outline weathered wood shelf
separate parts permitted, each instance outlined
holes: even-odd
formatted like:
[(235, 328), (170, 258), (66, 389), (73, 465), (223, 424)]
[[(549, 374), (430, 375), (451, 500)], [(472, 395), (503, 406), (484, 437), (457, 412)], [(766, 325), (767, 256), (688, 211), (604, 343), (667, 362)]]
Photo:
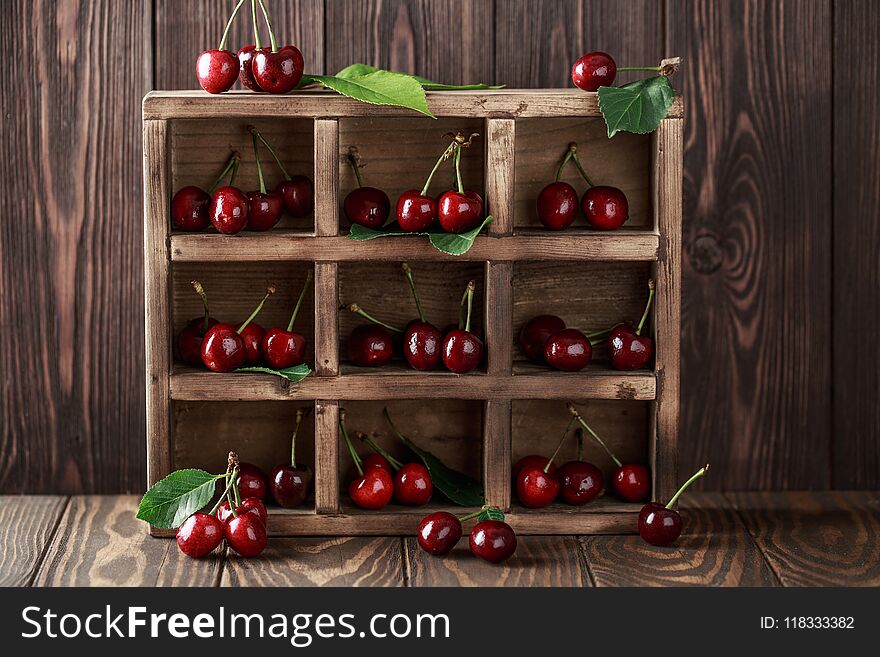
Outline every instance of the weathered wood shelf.
[[(487, 502), (509, 511), (508, 520), (522, 534), (630, 533), (639, 507), (605, 496), (582, 508), (558, 504), (535, 512), (517, 505), (511, 490), (511, 463), (526, 453), (550, 453), (567, 421), (563, 400), (577, 400), (618, 454), (651, 465), (655, 497), (669, 497), (677, 482), (679, 368), (682, 105), (679, 98), (654, 135), (621, 134), (608, 141), (595, 96), (572, 89), (429, 93), (428, 101), (437, 121), (399, 108), (366, 105), (328, 92), (306, 92), (277, 97), (248, 93), (152, 92), (144, 98), (145, 248), (148, 485), (179, 467), (220, 468), (230, 447), (267, 470), (285, 457), (295, 408), (313, 404), (315, 421), (301, 435), (306, 462), (315, 466), (314, 500), (298, 511), (271, 509), (270, 532), (274, 535), (411, 534), (426, 512), (444, 507), (408, 508), (392, 505), (376, 513), (350, 508), (343, 484), (349, 456), (340, 447), (339, 418), (342, 407), (352, 428), (372, 434), (391, 451), (401, 449), (389, 434), (380, 412), (387, 405), (406, 433), (452, 466), (482, 481)], [(344, 160), (349, 145), (357, 145), (366, 163), (366, 183), (384, 189), (393, 200), (432, 167), (439, 136), (452, 129), (480, 133), (480, 145), (461, 159), (468, 184), (483, 195), (494, 220), (466, 254), (455, 258), (436, 251), (425, 238), (405, 237), (356, 242), (349, 240), (340, 202), (356, 183)], [(285, 220), (271, 232), (230, 235), (173, 232), (167, 207), (174, 191), (187, 183), (208, 186), (229, 149), (239, 149), (244, 163), (238, 184), (246, 190), (256, 187), (247, 123), (269, 134), (281, 157), (295, 173), (309, 172), (315, 182), (314, 216)], [(286, 322), (288, 303), (310, 267), (316, 279), (298, 325), (308, 338), (307, 358), (316, 372), (298, 385), (268, 374), (216, 374), (174, 363), (174, 336), (200, 309), (187, 283), (196, 276), (207, 286), (214, 315), (221, 319), (244, 317), (265, 284), (280, 289), (259, 319), (265, 326)], [(402, 326), (415, 314), (398, 268), (401, 260), (413, 261), (427, 315), (440, 326), (457, 318), (461, 290), (468, 279), (478, 280), (476, 329), (486, 339), (487, 359), (481, 370), (461, 377), (447, 372), (416, 372), (396, 363), (374, 370), (346, 364), (346, 337), (357, 320), (339, 306), (354, 301), (379, 312), (386, 321)], [(547, 311), (562, 315), (570, 326), (593, 330), (641, 313), (647, 277), (656, 279), (657, 296), (649, 327), (657, 343), (654, 370), (623, 372), (608, 369), (601, 346), (589, 368), (579, 373), (558, 372), (526, 362), (515, 343), (519, 328), (530, 316)], [(582, 221), (560, 233), (542, 230), (533, 208), (539, 189), (552, 179), (558, 159), (570, 140), (576, 140), (594, 180), (622, 188), (630, 200), (630, 220), (624, 229), (610, 233), (586, 230)], [(612, 463), (601, 452), (588, 453), (608, 473)], [(573, 172), (570, 183), (583, 187)]]

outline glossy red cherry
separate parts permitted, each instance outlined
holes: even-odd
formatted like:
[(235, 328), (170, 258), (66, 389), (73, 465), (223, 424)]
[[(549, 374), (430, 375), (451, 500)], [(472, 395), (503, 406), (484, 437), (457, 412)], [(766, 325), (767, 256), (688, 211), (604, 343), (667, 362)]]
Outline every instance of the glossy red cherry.
[(612, 475), (612, 487), (616, 495), (625, 501), (632, 502), (639, 502), (645, 500), (650, 495), (650, 473), (644, 465), (633, 463), (623, 464), (616, 468)]
[(446, 192), (440, 198), (437, 208), (437, 217), (441, 226), (446, 232), (455, 233), (461, 233), (469, 231), (479, 225), (483, 215), (483, 200), (477, 193), (471, 190), (467, 190), (463, 193), (452, 191)]
[[(550, 460), (549, 457), (534, 454), (525, 456), (518, 460), (511, 470), (515, 479), (523, 469), (533, 468), (544, 469)], [(553, 474), (557, 469), (556, 465), (551, 462), (547, 472)]]
[(296, 412), (295, 427), (291, 439), (291, 453), (289, 462), (280, 464), (273, 470), (270, 476), (270, 487), (272, 496), (276, 503), (285, 508), (296, 508), (304, 502), (310, 491), (313, 479), (313, 474), (310, 468), (306, 465), (298, 463), (296, 456), (296, 438), (302, 421), (307, 412), (300, 408)]
[(249, 463), (241, 463), (239, 466), (239, 475), (237, 481), (237, 485), (242, 498), (255, 498), (261, 500), (265, 500), (268, 493), (268, 486), (266, 477), (262, 470), (257, 466)]
[(245, 228), (248, 222), (250, 201), (246, 194), (236, 187), (226, 186), (216, 190), (212, 198), (209, 213), (210, 221), (217, 231), (224, 234), (236, 234)]
[(253, 74), (253, 60), (256, 53), (256, 45), (244, 45), (237, 53), (239, 68), (238, 79), (243, 86), (255, 92), (261, 92), (262, 90), (257, 83)]
[(493, 520), (483, 520), (475, 525), (471, 532), (469, 542), (470, 551), (476, 556), (491, 563), (499, 563), (512, 556), (516, 549), (517, 541), (515, 533), (506, 522)]
[(243, 557), (256, 557), (264, 550), (267, 544), (267, 533), (265, 524), (253, 515), (249, 514), (242, 514), (231, 519), (225, 526), (225, 536), (230, 547)]
[(617, 69), (614, 59), (606, 53), (599, 51), (593, 51), (584, 55), (577, 60), (572, 69), (572, 80), (576, 86), (585, 91), (594, 92), (601, 86), (609, 86), (613, 84)]
[(245, 364), (250, 365), (255, 365), (259, 363), (263, 360), (263, 350), (262, 345), (265, 334), (265, 329), (255, 322), (252, 322), (239, 333), (244, 343), (246, 355)]
[(249, 318), (237, 329), (229, 324), (217, 323), (210, 328), (205, 335), (201, 348), (201, 358), (206, 367), (216, 372), (230, 372), (242, 366), (248, 359), (247, 346), (239, 333), (245, 330), (259, 313), (269, 296), (275, 291), (270, 287), (265, 295)]
[(586, 191), (581, 201), (581, 209), (589, 225), (598, 230), (617, 230), (628, 220), (628, 202), (626, 196), (620, 189), (609, 186), (593, 186)]
[(651, 545), (660, 546), (670, 545), (678, 539), (682, 531), (682, 519), (678, 512), (672, 508), (683, 492), (695, 481), (708, 471), (709, 466), (707, 465), (698, 471), (683, 485), (666, 505), (656, 502), (649, 502), (642, 507), (638, 519), (638, 527), (641, 538)]
[(314, 206), (314, 190), (312, 181), (305, 175), (295, 175), (290, 178), (279, 183), (275, 190), (282, 198), (284, 208), (288, 214), (296, 218), (304, 217), (312, 213)]
[(286, 328), (274, 327), (266, 332), (262, 345), (264, 357), (269, 365), (276, 369), (283, 369), (297, 365), (303, 362), (306, 345), (306, 338), (301, 334), (292, 330), (307, 291), (311, 284), (313, 275), (309, 269), (299, 297)]
[(368, 367), (377, 367), (387, 364), (393, 356), (393, 338), (389, 331), (380, 326), (371, 324), (364, 324), (356, 327), (351, 333), (347, 342), (348, 359), (353, 365)]
[(282, 197), (278, 194), (274, 192), (264, 193), (257, 191), (247, 193), (249, 203), (247, 228), (252, 231), (256, 231), (260, 232), (269, 230), (277, 224), (281, 216), (283, 209)]
[[(236, 514), (249, 514), (260, 520), (265, 526), (268, 521), (268, 513), (262, 500), (255, 498), (245, 498), (236, 509)], [(234, 516), (228, 501), (223, 501), (218, 507), (216, 514), (217, 519), (222, 523), (228, 523)]]
[(390, 201), (386, 193), (376, 188), (370, 187), (359, 187), (350, 192), (344, 200), (343, 209), (347, 219), (351, 222), (368, 228), (375, 229), (382, 227), (386, 222), (390, 211)]
[(403, 349), (404, 356), (408, 364), (416, 370), (425, 371), (434, 370), (440, 362), (441, 356), (441, 346), (443, 342), (443, 338), (437, 328), (428, 322), (417, 322), (410, 325), (404, 334)]
[(589, 365), (592, 355), (592, 347), (590, 342), (583, 333), (575, 329), (567, 328), (550, 336), (545, 345), (544, 357), (547, 364), (555, 369), (572, 372), (581, 370)]
[(539, 363), (543, 363), (546, 343), (550, 336), (566, 328), (565, 322), (560, 317), (553, 315), (539, 315), (529, 320), (522, 328), (519, 337), (519, 345), (530, 360)]
[(355, 505), (361, 508), (371, 510), (377, 510), (385, 507), (391, 500), (394, 488), (392, 477), (384, 470), (380, 468), (373, 468), (366, 471), (349, 484), (349, 495)]
[(418, 463), (406, 463), (398, 470), (394, 478), (394, 497), (396, 501), (404, 505), (421, 506), (429, 502), (433, 494), (433, 483), (429, 472), (425, 466)]
[(447, 512), (436, 512), (428, 515), (420, 522), (417, 533), (417, 540), (420, 547), (426, 552), (432, 555), (437, 556), (446, 554), (453, 549), (461, 537), (463, 532), (461, 523), (457, 517)]
[(531, 508), (542, 508), (547, 506), (555, 500), (560, 490), (560, 484), (556, 475), (545, 472), (543, 468), (528, 467), (522, 469), (516, 478), (516, 488), (519, 501), (525, 506)]
[(419, 232), (427, 230), (434, 222), (436, 215), (436, 205), (434, 199), (426, 195), (420, 194), (418, 190), (413, 189), (403, 192), (399, 198), (396, 207), (396, 219), (402, 230), (409, 232)]
[(211, 197), (201, 188), (194, 186), (187, 186), (180, 189), (172, 198), (171, 207), (172, 220), (176, 229), (187, 231), (197, 231), (202, 230), (210, 224), (209, 212)]
[(198, 80), (203, 89), (209, 93), (216, 94), (228, 91), (234, 84), (239, 74), (239, 63), (235, 54), (225, 49), (213, 49), (202, 52), (197, 61), (197, 74)]
[(276, 52), (266, 49), (257, 52), (254, 56), (252, 67), (254, 79), (262, 90), (274, 94), (281, 94), (289, 92), (296, 87), (302, 77), (304, 65), (303, 57), (299, 49), (292, 45), (288, 45), (283, 47)]
[(579, 207), (577, 192), (571, 185), (565, 182), (558, 181), (544, 186), (537, 199), (537, 212), (539, 219), (544, 226), (551, 230), (562, 230), (571, 225), (577, 214)]
[(560, 483), (560, 498), (567, 503), (573, 505), (583, 505), (595, 499), (602, 491), (604, 484), (604, 478), (601, 470), (593, 464), (580, 460), (566, 462), (556, 472)]
[(371, 453), (364, 457), (362, 466), (365, 471), (369, 469), (376, 468), (382, 469), (391, 474), (393, 474), (393, 470), (386, 458), (379, 454), (375, 453)]
[(182, 553), (194, 558), (202, 558), (218, 547), (223, 539), (224, 533), (224, 525), (213, 516), (197, 512), (188, 517), (180, 526), (176, 533), (176, 541)]
[(652, 338), (642, 334), (655, 293), (653, 278), (648, 280), (649, 294), (645, 309), (637, 327), (633, 327), (631, 324), (620, 324), (614, 327), (610, 333), (607, 340), (608, 352), (612, 367), (619, 370), (636, 370), (646, 367), (654, 354), (654, 342)]
[(462, 374), (470, 372), (481, 364), (483, 356), (483, 343), (476, 335), (470, 332), (475, 281), (469, 281), (463, 301), (467, 303), (466, 319), (464, 328), (453, 329), (444, 338), (442, 346), (442, 359), (446, 368), (455, 373)]

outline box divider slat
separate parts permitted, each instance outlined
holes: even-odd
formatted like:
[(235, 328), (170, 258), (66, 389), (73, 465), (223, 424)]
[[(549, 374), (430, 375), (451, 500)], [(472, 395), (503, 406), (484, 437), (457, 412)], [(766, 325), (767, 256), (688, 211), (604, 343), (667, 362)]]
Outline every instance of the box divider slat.
[(512, 235), (514, 222), (515, 144), (515, 120), (507, 118), (488, 118), (486, 122), (487, 145), (486, 150), (486, 169), (485, 173), (486, 197), (489, 212), (494, 217), (488, 229), (490, 236)]
[(339, 173), (339, 125), (337, 119), (316, 119), (314, 125), (314, 198), (315, 236), (335, 236), (339, 234), (339, 208), (338, 195)]
[(338, 264), (334, 262), (316, 262), (314, 283), (315, 315), (314, 327), (315, 333), (315, 368), (317, 376), (337, 376), (339, 371), (338, 300)]
[(337, 401), (323, 400), (316, 400), (315, 405), (315, 509), (318, 514), (331, 514), (339, 512), (339, 487), (338, 464), (339, 426), (339, 405)]

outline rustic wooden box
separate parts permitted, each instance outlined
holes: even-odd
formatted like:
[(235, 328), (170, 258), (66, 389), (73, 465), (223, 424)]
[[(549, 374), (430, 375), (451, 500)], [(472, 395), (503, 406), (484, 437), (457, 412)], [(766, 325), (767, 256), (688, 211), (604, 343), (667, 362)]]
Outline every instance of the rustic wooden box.
[[(573, 399), (620, 456), (650, 463), (656, 497), (667, 498), (675, 488), (679, 413), (679, 369), (682, 125), (680, 99), (653, 135), (620, 134), (608, 141), (595, 95), (569, 89), (429, 93), (434, 120), (403, 109), (367, 105), (323, 91), (276, 97), (237, 92), (214, 97), (200, 92), (152, 92), (144, 100), (146, 370), (148, 485), (183, 466), (223, 470), (227, 448), (268, 470), (286, 458), (295, 407), (314, 403), (314, 422), (302, 431), (302, 459), (315, 465), (315, 498), (300, 510), (271, 509), (271, 535), (409, 534), (429, 510), (391, 505), (376, 513), (352, 508), (341, 488), (351, 464), (339, 444), (338, 417), (343, 405), (350, 428), (374, 433), (388, 448), (399, 452), (380, 416), (386, 404), (404, 432), (453, 466), (483, 480), (487, 501), (509, 511), (508, 521), (521, 534), (621, 533), (634, 531), (638, 507), (605, 496), (582, 508), (558, 504), (538, 511), (521, 508), (511, 496), (511, 462), (526, 453), (550, 453), (568, 420), (563, 400)], [(385, 189), (393, 200), (400, 191), (419, 185), (444, 144), (442, 134), (450, 130), (479, 131), (483, 148), (473, 148), (462, 158), (466, 182), (483, 193), (494, 221), (465, 256), (451, 257), (434, 250), (423, 237), (350, 242), (339, 205), (355, 183), (343, 157), (349, 145), (357, 145), (366, 164), (365, 183)], [(172, 232), (168, 207), (173, 191), (187, 184), (208, 185), (233, 146), (245, 157), (239, 186), (257, 188), (247, 123), (255, 123), (276, 146), (292, 174), (314, 172), (315, 217), (283, 224), (268, 233), (229, 235)], [(315, 287), (298, 327), (310, 336), (309, 359), (316, 373), (297, 385), (270, 375), (215, 374), (173, 363), (173, 337), (189, 318), (200, 315), (200, 304), (186, 283), (195, 276), (204, 282), (212, 301), (212, 315), (229, 320), (244, 317), (268, 282), (279, 288), (259, 321), (265, 326), (284, 324), (308, 267), (314, 265)], [(480, 282), (477, 302), (489, 358), (483, 370), (467, 375), (415, 372), (400, 365), (374, 370), (351, 367), (339, 358), (355, 318), (338, 310), (341, 301), (356, 301), (400, 325), (416, 315), (398, 263), (412, 262), (430, 321), (442, 325), (455, 319), (462, 287), (470, 277)], [(658, 290), (651, 323), (657, 343), (655, 371), (616, 372), (602, 363), (601, 349), (589, 369), (575, 374), (556, 372), (527, 363), (516, 345), (516, 332), (529, 317), (544, 311), (560, 314), (569, 325), (592, 330), (641, 313), (647, 276), (654, 276)], [(540, 229), (533, 206), (540, 188), (552, 179), (559, 158), (571, 140), (577, 141), (587, 169), (598, 183), (618, 186), (628, 194), (632, 217), (624, 229), (609, 234), (576, 228), (557, 234)], [(610, 473), (612, 463), (590, 445), (587, 456)], [(274, 182), (274, 163), (264, 154), (264, 168)], [(560, 458), (574, 457), (573, 443)]]

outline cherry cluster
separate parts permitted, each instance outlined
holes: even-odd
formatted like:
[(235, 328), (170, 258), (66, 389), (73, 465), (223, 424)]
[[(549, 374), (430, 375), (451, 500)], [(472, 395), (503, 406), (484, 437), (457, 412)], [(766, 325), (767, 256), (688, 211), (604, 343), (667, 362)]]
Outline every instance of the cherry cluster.
[[(606, 231), (619, 229), (628, 219), (628, 200), (623, 191), (615, 187), (603, 185), (595, 185), (586, 173), (577, 154), (577, 143), (571, 142), (557, 170), (555, 181), (544, 187), (539, 194), (536, 205), (538, 217), (543, 225), (550, 230), (563, 230), (572, 224), (580, 208), (589, 226), (595, 229)], [(588, 187), (579, 203), (577, 193), (573, 186), (566, 182), (560, 180), (565, 167), (569, 162), (573, 163)]]
[[(213, 94), (223, 93), (231, 89), (237, 78), (247, 88), (253, 91), (281, 94), (291, 91), (300, 83), (304, 69), (304, 59), (299, 49), (292, 45), (286, 45), (279, 48), (268, 12), (262, 0), (251, 0), (251, 8), (255, 41), (255, 45), (246, 45), (239, 50), (237, 55), (226, 49), (230, 29), (244, 2), (239, 0), (227, 22), (218, 48), (205, 51), (198, 57), (196, 69), (198, 80), (204, 90)], [(258, 24), (257, 5), (258, 3), (269, 33), (271, 47), (262, 47)]]
[[(189, 232), (200, 231), (211, 225), (220, 233), (228, 235), (236, 234), (244, 230), (263, 232), (272, 229), (279, 221), (284, 211), (296, 218), (307, 216), (312, 212), (314, 205), (314, 191), (312, 182), (307, 176), (301, 175), (290, 176), (274, 150), (262, 134), (253, 126), (247, 126), (252, 138), (260, 189), (246, 193), (234, 185), (241, 159), (237, 151), (233, 152), (223, 171), (207, 191), (192, 185), (186, 186), (177, 191), (171, 201), (172, 222), (175, 228)], [(283, 177), (273, 191), (267, 190), (259, 155), (258, 142), (262, 143), (273, 157)], [(231, 176), (227, 185), (219, 186), (231, 172)]]
[(650, 336), (642, 335), (655, 294), (654, 279), (648, 279), (648, 299), (642, 316), (637, 325), (632, 322), (623, 322), (608, 329), (586, 334), (576, 329), (567, 327), (563, 319), (555, 315), (546, 314), (533, 317), (521, 328), (518, 343), (528, 358), (537, 363), (546, 364), (555, 369), (568, 372), (579, 371), (588, 366), (592, 359), (593, 346), (605, 340), (612, 368), (623, 371), (631, 371), (646, 367), (654, 354), (654, 341)]
[(349, 361), (356, 366), (377, 367), (387, 364), (393, 357), (398, 344), (407, 363), (414, 369), (422, 371), (432, 371), (442, 363), (445, 368), (454, 373), (463, 374), (473, 371), (482, 362), (485, 349), (482, 341), (471, 329), (475, 281), (469, 281), (462, 297), (459, 323), (447, 325), (442, 331), (427, 321), (414, 280), (411, 267), (404, 261), (402, 268), (410, 287), (418, 312), (418, 317), (412, 320), (402, 329), (381, 321), (356, 304), (347, 304), (345, 308), (371, 322), (356, 327), (349, 336), (347, 346)]
[(232, 372), (240, 367), (264, 364), (279, 370), (299, 365), (303, 362), (306, 345), (306, 337), (292, 330), (306, 293), (312, 281), (312, 273), (310, 269), (287, 326), (265, 329), (254, 321), (270, 295), (275, 292), (275, 287), (270, 287), (251, 315), (236, 328), (234, 325), (220, 322), (210, 316), (207, 295), (199, 281), (193, 280), (191, 284), (203, 302), (204, 315), (190, 320), (177, 337), (177, 352), (182, 361), (193, 366), (204, 366), (215, 372)]
[[(467, 138), (462, 132), (446, 135), (453, 139), (438, 159), (421, 189), (411, 189), (402, 193), (396, 203), (396, 222), (404, 232), (424, 232), (433, 227), (436, 220), (447, 233), (462, 233), (477, 228), (484, 216), (484, 205), (482, 197), (474, 191), (464, 187), (460, 169), (461, 151), (470, 146), (477, 134), (472, 134)], [(387, 221), (391, 206), (389, 198), (383, 190), (363, 185), (362, 169), (364, 165), (356, 147), (349, 147), (348, 158), (359, 186), (347, 195), (343, 203), (344, 213), (350, 222), (372, 229), (381, 228)], [(441, 164), (448, 160), (454, 161), (456, 188), (444, 192), (435, 197), (429, 195), (430, 185)]]

